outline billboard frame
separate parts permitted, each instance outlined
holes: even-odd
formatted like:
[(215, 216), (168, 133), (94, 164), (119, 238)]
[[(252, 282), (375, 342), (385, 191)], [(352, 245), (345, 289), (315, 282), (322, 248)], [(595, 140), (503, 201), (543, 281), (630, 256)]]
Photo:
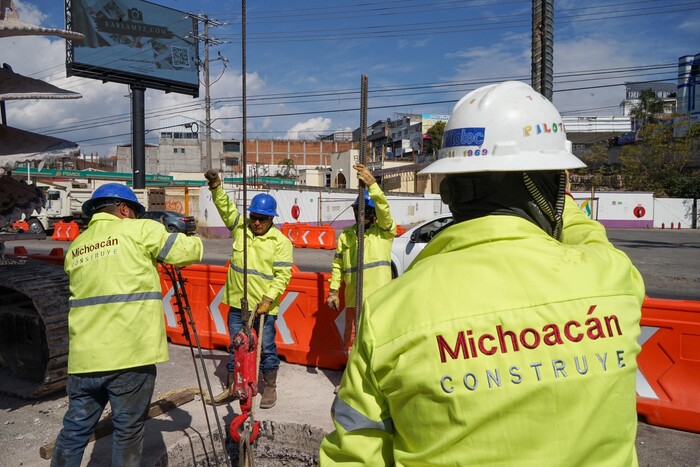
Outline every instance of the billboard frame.
[[(130, 72), (122, 71), (116, 69), (90, 65), (83, 63), (76, 63), (74, 45), (72, 40), (66, 40), (66, 71), (68, 77), (75, 76), (99, 80), (103, 82), (110, 82), (140, 86), (151, 89), (161, 90), (167, 93), (171, 92), (188, 95), (195, 98), (199, 97), (199, 66), (200, 60), (199, 53), (198, 22), (196, 18), (191, 17), (193, 29), (193, 33), (191, 38), (194, 43), (194, 55), (192, 59), (196, 69), (197, 83), (189, 83)], [(74, 32), (72, 11), (74, 0), (64, 0), (66, 29)], [(190, 16), (188, 13), (150, 2), (146, 0), (135, 0), (141, 3), (145, 3)]]

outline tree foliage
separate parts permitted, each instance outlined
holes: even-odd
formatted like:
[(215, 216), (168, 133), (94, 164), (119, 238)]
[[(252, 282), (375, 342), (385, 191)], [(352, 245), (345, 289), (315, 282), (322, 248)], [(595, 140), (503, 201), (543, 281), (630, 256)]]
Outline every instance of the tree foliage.
[(426, 133), (430, 138), (430, 144), (429, 148), (426, 148), (426, 154), (437, 154), (441, 147), (443, 134), (445, 130), (446, 123), (443, 121), (438, 121), (428, 129)]
[(682, 136), (674, 136), (674, 127), (670, 125), (652, 123), (648, 123), (641, 128), (638, 133), (639, 141), (635, 144), (624, 147), (620, 159), (622, 165), (621, 170), (625, 189), (632, 191), (652, 191), (659, 197), (693, 198), (700, 197), (700, 171), (695, 167), (691, 167), (693, 146), (697, 146), (700, 133), (700, 125), (694, 125)]

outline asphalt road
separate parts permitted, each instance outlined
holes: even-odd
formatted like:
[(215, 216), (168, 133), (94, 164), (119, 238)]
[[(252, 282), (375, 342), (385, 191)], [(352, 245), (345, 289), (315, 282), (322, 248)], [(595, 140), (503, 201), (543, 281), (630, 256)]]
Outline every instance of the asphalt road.
[(646, 292), (650, 297), (700, 301), (700, 230), (664, 230), (658, 229), (642, 230), (631, 229), (625, 230), (608, 230), (608, 237), (614, 245), (627, 253), (644, 278), (646, 287)]

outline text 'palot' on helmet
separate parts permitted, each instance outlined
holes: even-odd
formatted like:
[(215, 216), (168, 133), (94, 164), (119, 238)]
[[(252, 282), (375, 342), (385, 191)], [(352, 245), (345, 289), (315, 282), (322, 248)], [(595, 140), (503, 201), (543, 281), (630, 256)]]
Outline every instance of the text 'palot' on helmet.
[(573, 155), (571, 142), (567, 140), (561, 116), (553, 104), (527, 84), (515, 80), (478, 88), (465, 95), (455, 106), (445, 128), (438, 159), (419, 173), (426, 174), (447, 174), (452, 173), (560, 170), (585, 167), (584, 163)]
[(113, 204), (114, 201), (120, 201), (129, 204), (138, 216), (142, 215), (146, 210), (144, 206), (140, 203), (135, 194), (129, 187), (118, 183), (107, 183), (97, 188), (93, 193), (90, 199), (82, 204), (82, 211), (87, 217), (91, 217), (95, 210), (102, 208), (109, 204)]
[(251, 213), (269, 216), (274, 217), (278, 215), (276, 211), (277, 207), (277, 204), (274, 198), (270, 195), (265, 193), (261, 193), (253, 197), (250, 205), (247, 210)]

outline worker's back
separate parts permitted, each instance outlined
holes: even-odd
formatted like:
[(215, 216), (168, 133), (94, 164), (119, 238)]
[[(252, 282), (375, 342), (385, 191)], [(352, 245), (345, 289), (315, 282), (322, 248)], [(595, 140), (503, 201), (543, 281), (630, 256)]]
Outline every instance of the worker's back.
[[(321, 460), (334, 460), (353, 452), (368, 465), (519, 465), (637, 465), (634, 444), (636, 430), (635, 377), (641, 303), (644, 295), (642, 278), (624, 254), (606, 242), (603, 228), (589, 220), (593, 235), (582, 230), (562, 236), (579, 245), (563, 245), (526, 220), (510, 216), (490, 216), (450, 226), (431, 242), (411, 270), (366, 300), (358, 337), (333, 411), (337, 431), (342, 431), (342, 452), (336, 451), (333, 433), (323, 442)], [(373, 437), (363, 439), (366, 428), (373, 428)], [(575, 214), (575, 204), (569, 200), (568, 212)]]

